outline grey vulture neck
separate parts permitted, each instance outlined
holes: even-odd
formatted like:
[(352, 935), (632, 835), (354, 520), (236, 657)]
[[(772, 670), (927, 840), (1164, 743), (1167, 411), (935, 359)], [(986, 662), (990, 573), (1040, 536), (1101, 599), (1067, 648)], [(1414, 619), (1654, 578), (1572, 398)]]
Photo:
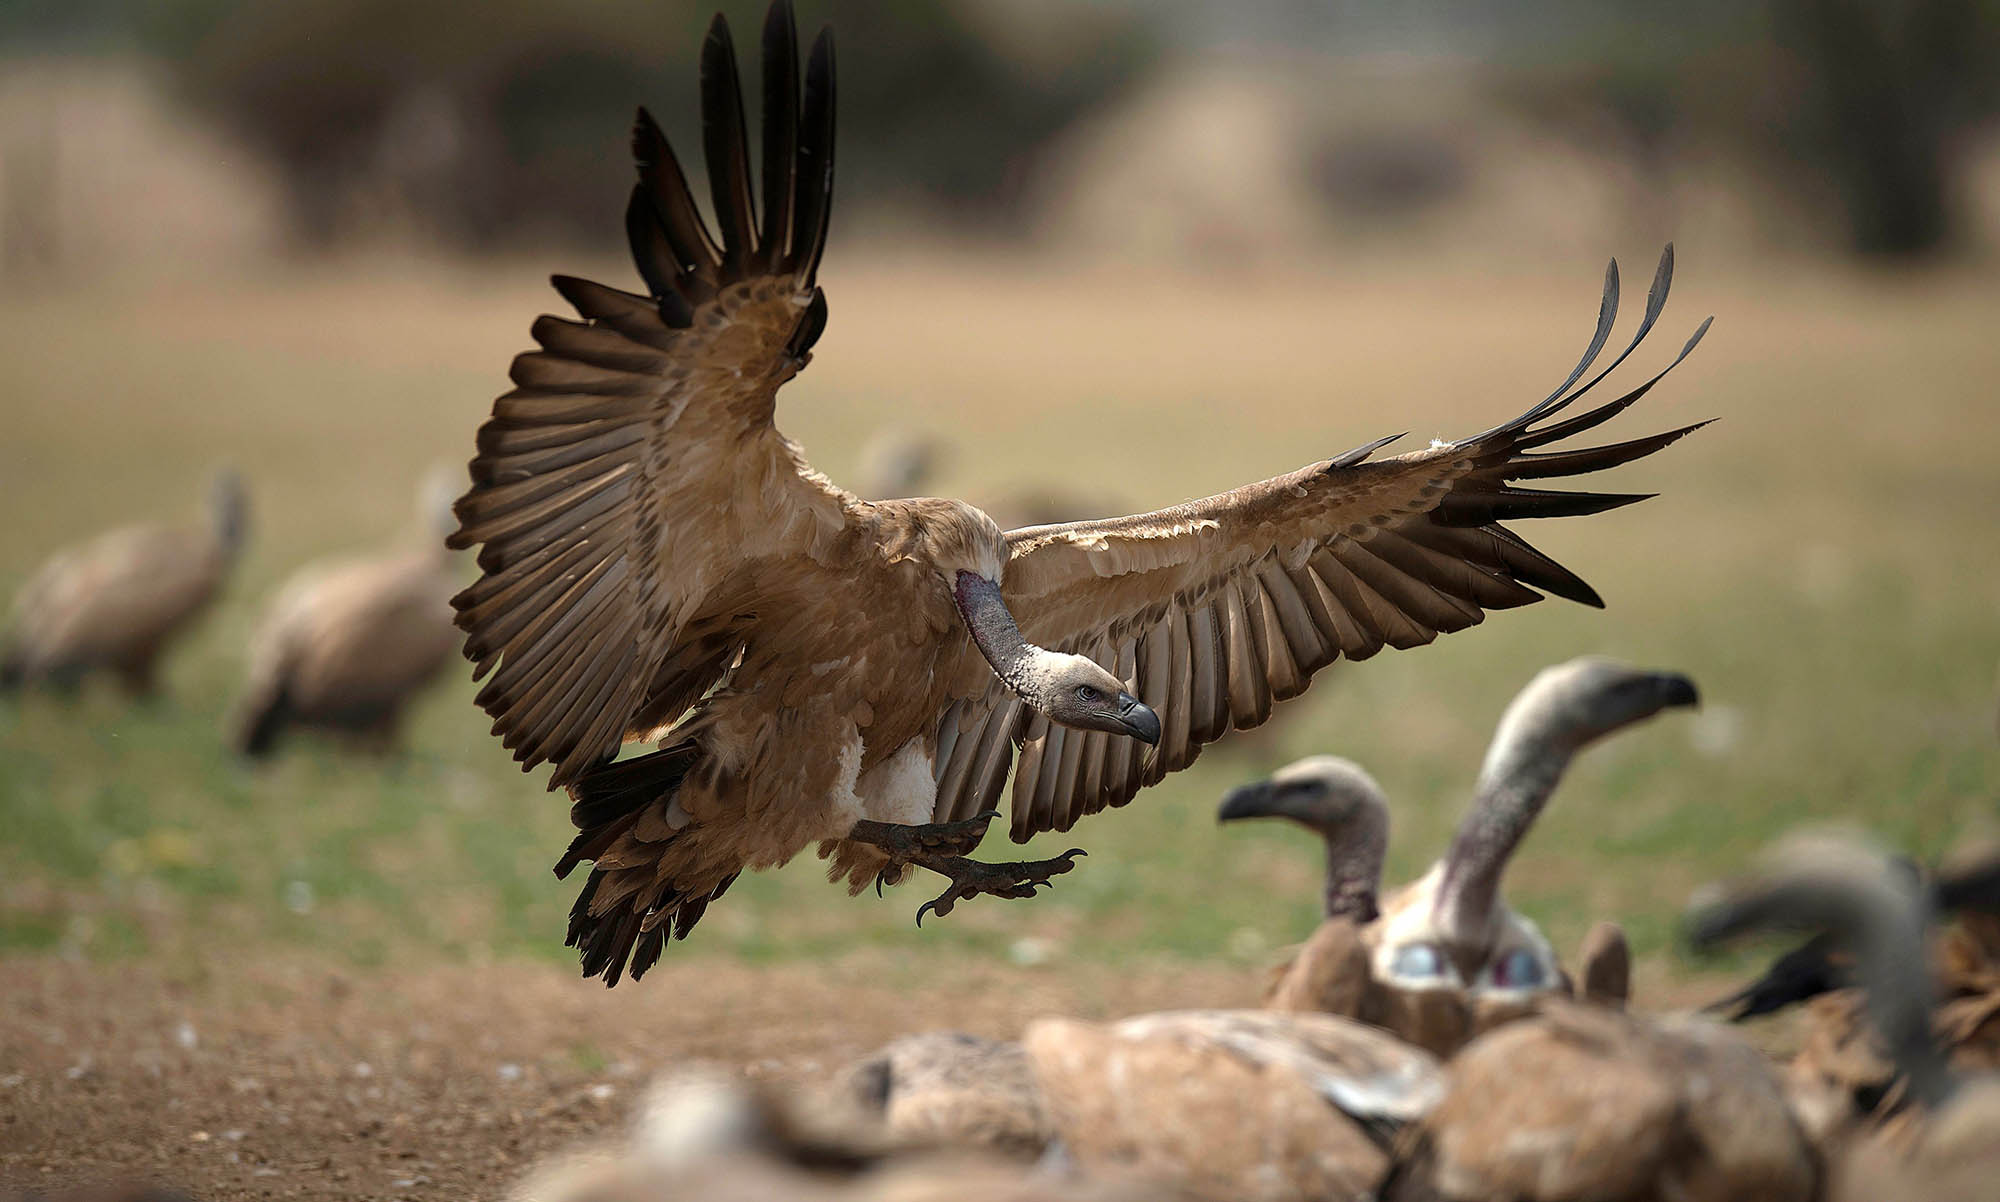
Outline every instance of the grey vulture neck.
[(1491, 918), (1507, 864), (1582, 747), (1671, 706), (1692, 706), (1699, 700), (1692, 682), (1679, 674), (1641, 671), (1598, 658), (1586, 657), (1543, 670), (1514, 699), (1500, 721), (1483, 766), (1476, 796), (1447, 853), (1435, 908), (1441, 929), (1455, 938), (1475, 939)]
[(1919, 1102), (1934, 1109), (1948, 1099), (1957, 1085), (1932, 1030), (1932, 974), (1927, 958), (1927, 904), (1916, 886), (1882, 856), (1847, 840), (1821, 837), (1795, 840), (1776, 855), (1773, 870), (1753, 881), (1723, 890), (1721, 897), (1697, 902), (1689, 920), (1689, 939), (1701, 949), (1752, 931), (1782, 927), (1824, 930), (1852, 951), (1872, 1022), (1881, 1040)]
[(954, 600), (974, 641), (998, 677), (1032, 706), (1046, 687), (1048, 673), (1045, 666), (1052, 653), (1027, 641), (1006, 605), (998, 584), (974, 573), (961, 571), (955, 580)]
[(1323, 895), (1323, 911), (1326, 918), (1348, 917), (1365, 924), (1379, 917), (1379, 892), (1388, 839), (1388, 808), (1377, 799), (1377, 803), (1354, 806), (1342, 831), (1325, 833), (1326, 870)]

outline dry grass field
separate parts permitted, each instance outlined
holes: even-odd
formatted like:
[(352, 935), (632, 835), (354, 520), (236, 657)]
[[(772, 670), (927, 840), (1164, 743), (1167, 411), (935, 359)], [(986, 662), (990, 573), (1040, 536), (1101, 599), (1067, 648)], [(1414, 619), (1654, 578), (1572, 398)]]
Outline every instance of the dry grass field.
[[(1607, 915), (1631, 931), (1655, 1005), (1702, 997), (1718, 970), (1681, 961), (1672, 934), (1686, 896), (1795, 824), (1846, 821), (1926, 856), (1996, 819), (2000, 453), (2000, 290), (1989, 273), (1886, 276), (1710, 260), (1690, 245), (1663, 326), (1619, 378), (1643, 379), (1711, 312), (1718, 320), (1702, 350), (1609, 433), (1622, 438), (1713, 416), (1722, 420), (1608, 484), (1662, 494), (1639, 507), (1528, 531), (1605, 595), (1602, 613), (1551, 600), (1441, 641), (1327, 673), (1276, 737), (1215, 749), (1188, 773), (1029, 851), (1090, 850), (1078, 869), (1033, 903), (979, 899), (916, 931), (919, 885), (847, 901), (807, 862), (744, 882), (653, 975), (610, 996), (573, 982), (560, 934), (574, 887), (548, 875), (568, 835), (565, 806), (512, 766), (457, 680), (422, 706), (405, 753), (380, 763), (303, 740), (260, 771), (231, 762), (218, 742), (260, 600), (305, 558), (400, 537), (424, 466), (461, 459), (534, 314), (557, 307), (542, 261), (450, 268), (377, 262), (249, 280), (195, 276), (72, 291), (11, 288), (0, 299), (0, 589), (11, 592), (55, 546), (122, 520), (196, 513), (211, 469), (239, 465), (255, 501), (253, 543), (225, 603), (170, 662), (166, 699), (134, 709), (107, 690), (0, 702), (0, 1188), (127, 1167), (222, 1197), (489, 1196), (533, 1154), (613, 1119), (629, 1077), (685, 1057), (832, 1061), (900, 1028), (949, 1024), (1002, 1032), (1038, 1008), (1104, 1012), (1252, 998), (1264, 961), (1314, 921), (1319, 851), (1291, 830), (1217, 830), (1212, 806), (1229, 784), (1312, 750), (1347, 754), (1369, 766), (1396, 800), (1390, 878), (1406, 879), (1443, 848), (1501, 706), (1537, 667), (1587, 651), (1687, 671), (1703, 686), (1703, 712), (1665, 717), (1586, 756), (1512, 868), (1511, 895), (1564, 948)], [(1039, 481), (1148, 508), (1215, 491), (1398, 431), (1449, 438), (1516, 414), (1561, 379), (1591, 330), (1600, 264), (1579, 260), (1501, 271), (1385, 261), (1252, 279), (1123, 273), (946, 253), (883, 261), (837, 246), (824, 271), (833, 317), (813, 367), (783, 395), (779, 423), (838, 479), (881, 424), (924, 428), (956, 444), (944, 487), (976, 501)], [(1624, 250), (1630, 327), (1653, 262), (1650, 246)]]

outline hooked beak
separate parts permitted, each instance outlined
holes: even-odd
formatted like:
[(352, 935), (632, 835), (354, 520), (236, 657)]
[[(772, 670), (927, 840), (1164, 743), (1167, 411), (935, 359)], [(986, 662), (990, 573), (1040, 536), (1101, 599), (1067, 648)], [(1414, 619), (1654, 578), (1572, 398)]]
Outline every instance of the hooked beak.
[(1117, 722), (1124, 733), (1148, 745), (1157, 745), (1161, 737), (1162, 729), (1159, 718), (1155, 711), (1127, 693), (1120, 692), (1116, 699), (1118, 707)]
[(1699, 708), (1700, 698), (1696, 685), (1689, 677), (1676, 673), (1660, 673), (1655, 676), (1661, 691), (1663, 708), (1685, 707)]
[(1230, 790), (1223, 798), (1217, 812), (1217, 821), (1221, 823), (1250, 818), (1265, 817), (1273, 815), (1274, 787), (1270, 781), (1262, 780), (1239, 786)]

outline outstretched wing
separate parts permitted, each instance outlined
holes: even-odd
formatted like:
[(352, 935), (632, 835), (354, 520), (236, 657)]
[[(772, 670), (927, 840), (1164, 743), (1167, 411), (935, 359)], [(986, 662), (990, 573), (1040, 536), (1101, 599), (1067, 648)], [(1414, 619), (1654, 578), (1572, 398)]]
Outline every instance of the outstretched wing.
[(478, 435), (472, 490), (458, 501), (453, 547), (480, 546), (481, 579), (453, 600), (477, 677), (492, 675), (476, 698), (525, 769), (554, 760), (553, 789), (617, 750), (626, 735), (695, 700), (726, 671), (740, 641), (730, 597), (732, 583), (757, 562), (802, 552), (844, 524), (843, 495), (816, 475), (771, 425), (776, 390), (802, 368), (825, 323), (826, 303), (814, 280), (825, 242), (833, 168), (833, 55), (827, 33), (816, 41), (800, 88), (796, 31), (788, 4), (773, 7), (764, 30), (763, 213), (753, 201), (743, 103), (728, 26), (718, 15), (702, 48), (703, 142), (721, 242), (705, 228), (672, 149), (651, 117), (641, 109), (632, 138), (639, 175), (625, 217), (644, 296), (560, 275), (553, 282), (583, 320), (544, 316), (532, 328), (541, 349), (518, 356), (511, 369), (515, 389), (500, 398)]
[(1001, 686), (953, 706), (939, 728), (937, 818), (964, 818), (996, 804), (1019, 747), (1012, 797), (1012, 836), (1020, 842), (1043, 830), (1068, 830), (1080, 816), (1127, 803), (1141, 789), (1192, 763), (1205, 743), (1266, 721), (1274, 705), (1303, 692), (1315, 672), (1339, 658), (1366, 659), (1386, 646), (1405, 649), (1482, 621), (1487, 611), (1529, 604), (1549, 593), (1594, 606), (1603, 604), (1586, 583), (1500, 524), (1509, 519), (1590, 514), (1641, 500), (1643, 496), (1516, 487), (1515, 482), (1585, 474), (1647, 456), (1698, 426), (1605, 446), (1536, 451), (1597, 426), (1637, 401), (1690, 352), (1709, 326), (1705, 321), (1668, 368), (1618, 399), (1565, 420), (1550, 420), (1626, 359), (1656, 323), (1673, 273), (1671, 245), (1659, 265), (1642, 323), (1630, 345), (1606, 369), (1572, 391), (1604, 347), (1617, 313), (1616, 262), (1608, 269), (1598, 328), (1582, 360), (1559, 389), (1520, 417), (1472, 437), (1380, 461), (1369, 458), (1388, 438), (1264, 482), (1150, 514), (1013, 530), (1003, 591), (1026, 636), (1040, 645), (1092, 656), (1160, 714), (1164, 733), (1156, 748), (1107, 733), (1070, 731), (1028, 711)]

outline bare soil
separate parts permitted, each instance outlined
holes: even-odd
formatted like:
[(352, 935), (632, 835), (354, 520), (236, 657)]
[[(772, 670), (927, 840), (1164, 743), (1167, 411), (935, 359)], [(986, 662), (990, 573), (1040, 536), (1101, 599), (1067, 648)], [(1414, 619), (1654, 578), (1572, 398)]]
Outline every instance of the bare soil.
[(915, 968), (860, 954), (829, 965), (756, 966), (697, 960), (666, 964), (644, 981), (607, 991), (554, 965), (515, 963), (358, 973), (330, 971), (307, 962), (204, 965), (178, 972), (155, 965), (89, 965), (38, 957), (7, 960), (0, 1027), (0, 1197), (125, 1179), (175, 1187), (200, 1200), (267, 1198), (497, 1199), (538, 1160), (622, 1124), (640, 1087), (655, 1073), (691, 1061), (716, 1061), (754, 1076), (828, 1072), (902, 1032), (941, 1027), (1010, 1036), (1038, 1013), (1104, 1015), (1182, 1006), (1246, 1004), (1255, 1000), (1257, 978), (1228, 968), (1055, 971), (966, 961)]

